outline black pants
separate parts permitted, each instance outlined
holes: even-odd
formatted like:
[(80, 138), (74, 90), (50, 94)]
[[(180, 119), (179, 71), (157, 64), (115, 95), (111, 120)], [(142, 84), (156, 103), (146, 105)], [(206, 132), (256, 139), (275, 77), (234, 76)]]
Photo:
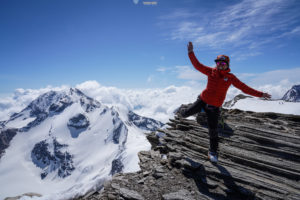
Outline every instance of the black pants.
[(181, 111), (181, 114), (183, 117), (187, 117), (195, 114), (201, 112), (202, 108), (206, 112), (208, 125), (210, 140), (210, 149), (208, 149), (212, 152), (217, 153), (218, 147), (218, 130), (217, 132), (218, 124), (218, 120), (220, 112), (219, 107), (217, 107), (210, 105), (206, 103), (202, 100), (201, 101), (200, 96), (195, 102), (186, 109), (185, 109)]

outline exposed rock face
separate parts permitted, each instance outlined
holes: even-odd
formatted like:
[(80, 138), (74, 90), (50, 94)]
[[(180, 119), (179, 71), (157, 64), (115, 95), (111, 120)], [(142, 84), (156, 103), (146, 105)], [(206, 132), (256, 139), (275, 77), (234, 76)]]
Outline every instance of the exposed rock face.
[(110, 174), (113, 175), (117, 173), (122, 172), (122, 171), (124, 167), (124, 166), (121, 160), (123, 158), (121, 157), (117, 158), (112, 161), (112, 168)]
[(73, 138), (77, 138), (81, 132), (85, 131), (88, 127), (90, 124), (90, 123), (86, 116), (80, 113), (76, 115), (70, 119), (67, 125), (70, 131), (71, 135)]
[(68, 146), (67, 145), (63, 145), (59, 143), (58, 143), (56, 139), (54, 139), (50, 142), (44, 140), (36, 144), (35, 145), (31, 152), (31, 157), (34, 164), (38, 167), (42, 169), (43, 169), (43, 173), (41, 173), (41, 178), (44, 179), (47, 175), (53, 171), (57, 170), (57, 175), (62, 178), (64, 178), (70, 175), (75, 168), (73, 165), (72, 155), (71, 155), (65, 150), (63, 149)]
[(300, 102), (300, 85), (294, 85), (291, 89), (287, 91), (287, 93), (283, 96), (282, 100), (293, 102)]
[(17, 133), (18, 129), (3, 129), (1, 130), (0, 128), (0, 159), (2, 156), (3, 153), (4, 155), (5, 150), (9, 145), (9, 144), (12, 139)]
[(197, 118), (198, 123), (194, 120), (190, 120), (179, 118), (171, 119), (168, 124), (170, 128), (152, 133), (147, 137), (152, 145), (151, 151), (143, 151), (139, 153), (140, 164), (141, 170), (135, 173), (115, 174), (110, 182), (106, 183), (103, 190), (90, 193), (82, 199), (94, 200), (99, 199), (166, 199), (170, 200), (211, 199), (288, 199), (293, 200), (300, 199), (300, 116), (269, 113), (256, 113), (237, 110), (223, 110), (219, 131), (220, 140), (219, 151), (219, 161), (217, 165), (211, 164), (207, 158), (209, 139), (205, 114), (201, 113)]

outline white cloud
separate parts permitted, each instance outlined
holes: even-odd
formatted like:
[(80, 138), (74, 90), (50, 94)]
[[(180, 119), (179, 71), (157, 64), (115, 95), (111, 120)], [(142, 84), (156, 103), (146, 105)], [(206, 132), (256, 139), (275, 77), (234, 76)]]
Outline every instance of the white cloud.
[[(159, 18), (161, 26), (167, 29), (168, 37), (173, 40), (189, 40), (193, 41), (198, 45), (209, 47), (213, 49), (232, 49), (239, 52), (235, 54), (244, 54), (239, 57), (243, 59), (249, 56), (254, 56), (259, 55), (255, 49), (284, 37), (299, 35), (300, 29), (297, 24), (300, 15), (296, 7), (292, 4), (296, 1), (278, 0), (243, 0), (233, 4), (228, 4), (225, 6), (216, 6), (214, 10), (205, 12), (205, 17), (202, 13), (197, 13), (186, 10), (176, 10), (168, 15)], [(253, 53), (248, 51), (253, 49)]]
[(293, 68), (291, 69), (286, 69), (270, 71), (262, 73), (256, 74), (249, 82), (258, 86), (261, 85), (265, 85), (272, 84), (276, 85), (280, 83), (280, 85), (286, 85), (290, 87), (293, 83), (294, 84), (300, 83), (299, 74), (300, 76), (300, 68)]
[(92, 80), (90, 81), (86, 81), (80, 84), (76, 85), (76, 88), (81, 89), (87, 89), (91, 90), (96, 89), (102, 86), (97, 82), (98, 81)]
[(176, 11), (171, 13), (160, 16), (159, 19), (164, 20), (176, 20), (180, 18), (181, 19), (189, 18), (192, 17), (197, 16), (197, 13), (193, 13), (186, 9), (176, 9)]
[[(143, 116), (154, 118), (163, 122), (167, 122), (173, 115), (174, 110), (182, 104), (185, 104), (194, 102), (199, 94), (205, 89), (207, 80), (203, 81), (202, 78), (206, 79), (206, 77), (188, 66), (177, 66), (178, 76), (187, 80), (186, 85), (181, 87), (171, 86), (165, 88), (151, 89), (121, 89), (114, 87), (103, 86), (96, 81), (87, 81), (75, 86), (87, 95), (109, 106), (125, 107)], [(237, 77), (250, 86), (261, 91), (270, 93), (273, 97), (275, 99), (281, 98), (292, 85), (300, 84), (299, 78), (300, 68), (293, 68), (295, 69), (283, 70), (278, 70), (257, 74), (238, 74)], [(26, 107), (29, 103), (40, 95), (51, 90), (62, 90), (68, 88), (69, 86), (54, 87), (48, 86), (49, 87), (38, 89), (17, 89), (14, 94), (0, 99), (0, 120), (6, 120), (12, 113), (19, 112)], [(229, 88), (226, 98), (226, 101), (231, 99), (242, 91), (232, 87)], [(197, 73), (200, 77), (193, 75)]]
[[(96, 81), (87, 81), (75, 86), (87, 95), (97, 100), (106, 105), (111, 106), (125, 107), (143, 116), (154, 118), (163, 122), (167, 122), (170, 117), (172, 117), (174, 110), (182, 104), (190, 103), (194, 101), (199, 94), (200, 89), (185, 86), (179, 87), (171, 86), (159, 89), (121, 89), (114, 87), (103, 86)], [(63, 86), (59, 87), (49, 87), (38, 89), (17, 89), (15, 93), (7, 97), (0, 99), (0, 121), (8, 119), (10, 115), (15, 112), (19, 112), (27, 106), (32, 101), (40, 95), (51, 90), (55, 90), (56, 91), (68, 88), (68, 86)]]
[[(242, 52), (236, 52), (232, 54), (231, 53), (231, 57), (238, 61), (239, 60), (245, 60), (246, 58), (253, 57), (260, 55), (262, 55), (262, 52), (254, 51), (256, 52), (250, 52), (242, 53), (244, 52), (240, 53)], [(249, 47), (252, 48), (252, 47), (253, 46)]]
[(156, 69), (156, 71), (163, 72), (165, 72), (171, 69), (172, 68), (166, 67), (160, 67)]
[(300, 33), (300, 26), (298, 26), (289, 31), (283, 33), (279, 36), (277, 37), (280, 38), (287, 37), (288, 36), (299, 35)]
[(180, 22), (177, 27), (172, 33), (171, 31), (171, 39), (175, 40), (176, 39), (181, 39), (181, 40), (186, 38), (188, 39), (192, 39), (196, 37), (200, 34), (203, 33), (203, 27), (199, 27), (197, 23), (186, 21), (182, 21), (184, 22)]
[[(120, 89), (113, 87), (100, 86), (97, 88), (83, 87), (79, 88), (87, 95), (92, 97), (109, 106), (117, 106), (122, 107), (124, 106), (129, 109), (132, 110), (141, 115), (157, 119), (166, 123), (172, 115), (174, 110), (184, 103), (190, 103), (196, 99), (199, 94), (199, 89), (183, 86), (182, 87), (170, 86), (165, 88), (157, 89)], [(84, 83), (82, 85), (90, 85)]]

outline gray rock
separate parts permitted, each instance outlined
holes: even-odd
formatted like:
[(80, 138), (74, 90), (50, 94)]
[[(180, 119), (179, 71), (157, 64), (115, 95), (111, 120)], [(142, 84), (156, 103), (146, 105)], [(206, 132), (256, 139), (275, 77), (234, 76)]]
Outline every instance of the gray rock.
[(144, 184), (144, 183), (147, 178), (148, 177), (145, 177), (141, 179), (138, 181), (138, 184)]
[(155, 172), (160, 173), (165, 173), (165, 170), (163, 166), (159, 166), (155, 168)]
[(24, 197), (31, 197), (29, 198), (36, 197), (42, 197), (42, 195), (37, 193), (29, 192), (31, 193), (26, 193), (19, 196), (13, 197), (8, 197), (3, 200), (18, 200)]
[(169, 159), (174, 160), (178, 160), (182, 158), (182, 154), (177, 152), (169, 152), (168, 157), (169, 155)]
[(116, 196), (112, 194), (108, 194), (108, 199), (111, 200), (117, 200), (117, 197)]
[(163, 177), (164, 175), (164, 173), (155, 172), (153, 175), (154, 178), (158, 179)]
[(179, 191), (166, 194), (165, 194), (161, 197), (163, 197), (163, 200), (195, 200), (190, 194), (190, 192), (184, 189), (183, 189), (179, 190)]
[(144, 198), (137, 192), (133, 190), (131, 190), (124, 188), (120, 188), (120, 193), (123, 198), (133, 200), (144, 200)]
[(147, 171), (143, 172), (143, 175), (144, 177), (149, 175), (150, 173), (151, 175), (151, 171)]
[(116, 190), (119, 190), (120, 189), (120, 185), (115, 183), (112, 183), (111, 186), (113, 188)]

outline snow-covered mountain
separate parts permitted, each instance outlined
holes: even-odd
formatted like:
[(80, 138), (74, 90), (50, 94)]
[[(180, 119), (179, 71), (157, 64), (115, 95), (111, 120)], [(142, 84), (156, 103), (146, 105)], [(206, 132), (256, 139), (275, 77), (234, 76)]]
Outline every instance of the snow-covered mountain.
[(93, 188), (99, 188), (105, 180), (115, 173), (122, 171), (126, 172), (139, 170), (137, 153), (142, 150), (148, 150), (151, 144), (146, 140), (144, 132), (154, 130), (163, 126), (161, 122), (148, 118), (140, 116), (133, 112), (122, 108), (106, 106), (82, 93), (80, 90), (71, 88), (63, 91), (50, 91), (40, 96), (29, 104), (24, 110), (11, 116), (9, 120), (0, 122), (0, 195), (0, 199), (10, 196), (16, 196), (30, 191), (44, 195), (41, 199), (61, 199), (73, 197), (84, 193)]
[(300, 102), (300, 85), (294, 85), (291, 89), (287, 91), (287, 93), (282, 97), (282, 101), (283, 100), (290, 102)]
[(267, 100), (259, 98), (248, 96), (241, 94), (239, 94), (231, 100), (224, 103), (222, 107), (229, 109), (238, 109), (247, 111), (260, 112), (270, 112), (288, 114), (300, 115), (300, 103), (298, 102), (288, 102), (284, 100)]

